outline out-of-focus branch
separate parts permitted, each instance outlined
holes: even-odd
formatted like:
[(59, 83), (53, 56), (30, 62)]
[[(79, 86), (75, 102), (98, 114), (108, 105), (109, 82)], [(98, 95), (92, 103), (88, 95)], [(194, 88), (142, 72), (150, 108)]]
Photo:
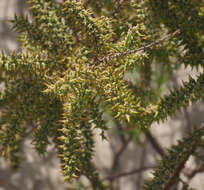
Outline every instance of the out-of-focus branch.
[(145, 172), (143, 171), (148, 170), (156, 168), (158, 166), (146, 166), (148, 167), (143, 167), (131, 170), (132, 171), (127, 172), (123, 172), (118, 174), (105, 177), (103, 180), (107, 180), (111, 181), (116, 179), (130, 175), (133, 175), (140, 172)]
[(186, 170), (188, 169), (184, 170), (184, 175), (189, 179), (193, 179), (191, 178), (195, 177), (196, 174), (204, 172), (204, 168), (203, 167), (199, 168), (196, 168), (191, 171), (187, 171), (190, 169)]
[[(143, 167), (145, 167), (145, 165), (147, 157), (147, 151), (146, 147), (143, 147), (143, 148), (140, 158), (140, 165), (141, 169)], [(143, 173), (141, 172), (139, 173), (138, 173), (136, 181), (136, 189), (141, 189), (141, 187), (143, 179)]]
[(166, 154), (165, 153), (161, 146), (160, 145), (157, 141), (153, 136), (149, 130), (146, 130), (145, 133), (145, 135), (147, 139), (151, 144), (155, 151), (162, 157)]
[(128, 145), (130, 142), (132, 138), (131, 136), (126, 140), (124, 141), (120, 149), (116, 154), (114, 157), (113, 162), (112, 169), (111, 167), (111, 172), (112, 174), (117, 167), (119, 162), (120, 157), (125, 150)]

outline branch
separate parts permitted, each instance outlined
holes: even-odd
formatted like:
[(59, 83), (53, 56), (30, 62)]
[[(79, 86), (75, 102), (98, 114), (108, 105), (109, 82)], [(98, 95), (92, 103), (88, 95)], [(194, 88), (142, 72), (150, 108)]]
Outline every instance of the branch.
[(144, 185), (144, 190), (150, 190), (157, 189), (168, 190), (175, 184), (179, 181), (180, 181), (179, 177), (181, 172), (185, 166), (185, 164), (191, 155), (193, 155), (201, 140), (204, 135), (204, 126), (203, 124), (200, 128), (196, 130), (187, 137), (183, 138), (183, 140), (179, 141), (177, 145), (172, 146), (172, 148), (168, 150), (168, 154), (164, 156), (160, 163), (159, 167), (157, 168), (153, 174), (154, 175), (153, 179), (146, 183), (145, 187)]
[(130, 175), (133, 175), (137, 173), (142, 172), (146, 170), (153, 169), (157, 167), (158, 166), (146, 166), (148, 167), (144, 167), (138, 168), (128, 172), (123, 172), (118, 174), (105, 177), (103, 180), (107, 180), (111, 181), (116, 179)]
[(122, 57), (123, 57), (129, 54), (137, 53), (143, 51), (148, 48), (150, 48), (163, 42), (167, 41), (172, 38), (181, 31), (177, 30), (174, 33), (167, 35), (160, 39), (158, 39), (158, 40), (147, 45), (136, 49), (130, 50), (124, 51), (126, 52), (116, 53), (115, 55), (107, 56), (101, 59), (99, 59), (99, 63), (102, 62), (106, 62), (110, 60), (111, 59)]
[[(195, 151), (196, 148), (199, 141), (199, 138), (197, 139), (193, 142), (192, 147), (188, 147), (190, 148), (189, 152), (190, 154), (178, 164), (175, 170), (170, 177), (168, 182), (165, 185), (164, 183), (163, 190), (169, 190), (172, 185), (174, 184), (177, 179), (177, 178), (184, 167), (186, 162), (190, 155), (191, 154)], [(200, 130), (204, 130), (204, 125), (202, 125)]]
[(155, 118), (151, 120), (154, 121), (164, 121), (168, 116), (172, 117), (176, 113), (177, 109), (178, 111), (182, 108), (186, 108), (191, 103), (193, 103), (200, 100), (204, 100), (204, 90), (203, 86), (204, 82), (204, 71), (202, 74), (201, 72), (197, 78), (198, 79), (194, 79), (190, 76), (188, 82), (184, 82), (182, 86), (178, 89), (170, 90), (170, 94), (165, 96), (159, 100), (158, 104), (156, 105), (156, 109), (148, 115), (148, 118)]
[(147, 139), (151, 144), (152, 146), (158, 154), (162, 157), (166, 154), (165, 153), (164, 151), (158, 142), (153, 136), (149, 130), (146, 130), (145, 133), (145, 135)]
[[(147, 158), (147, 150), (146, 146), (144, 146), (140, 156), (140, 162), (139, 164), (141, 168), (144, 167), (145, 167), (145, 165)], [(140, 172), (139, 174), (138, 172), (137, 178), (135, 182), (135, 189), (141, 189), (142, 185), (142, 182), (144, 178), (144, 176), (142, 172)]]
[(122, 145), (120, 149), (116, 154), (114, 157), (113, 164), (111, 170), (112, 172), (112, 174), (117, 167), (119, 162), (120, 157), (122, 154), (126, 149), (126, 148), (131, 141), (132, 140), (132, 136), (130, 136)]
[(196, 174), (204, 172), (204, 168), (202, 166), (201, 168), (196, 168), (194, 169), (190, 172), (186, 171), (185, 173), (184, 171), (184, 175), (189, 179), (192, 179)]

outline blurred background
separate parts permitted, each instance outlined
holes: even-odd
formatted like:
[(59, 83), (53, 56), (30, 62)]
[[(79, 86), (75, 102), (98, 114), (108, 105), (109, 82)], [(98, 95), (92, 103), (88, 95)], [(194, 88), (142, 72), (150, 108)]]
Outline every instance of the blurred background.
[[(176, 143), (179, 138), (185, 135), (192, 130), (192, 126), (200, 126), (204, 121), (204, 105), (200, 103), (179, 112), (174, 118), (169, 119), (163, 124), (154, 124), (151, 129), (150, 133), (144, 134), (138, 133), (136, 130), (135, 134), (140, 134), (134, 136), (134, 140), (126, 138), (125, 134), (121, 134), (119, 128), (112, 128), (107, 135), (108, 141), (102, 141), (98, 131), (96, 131), (95, 138), (96, 143), (94, 160), (98, 169), (100, 170), (101, 177), (105, 180), (111, 182), (115, 189), (122, 190), (138, 190), (142, 188), (144, 181), (151, 177), (152, 169), (156, 166), (159, 159), (160, 159), (166, 148), (175, 143)], [(32, 150), (32, 146), (30, 140), (27, 140), (24, 146), (25, 159), (19, 170), (15, 171), (11, 171), (4, 159), (0, 159), (0, 190), (61, 190), (68, 189), (69, 184), (63, 183), (63, 178), (60, 172), (60, 165), (54, 149), (51, 145), (48, 152), (44, 157), (40, 157)], [(26, 0), (0, 0), (0, 49), (5, 51), (8, 55), (13, 50), (18, 51), (19, 45), (17, 41), (17, 35), (11, 31), (11, 25), (8, 20), (12, 19), (15, 13), (18, 15), (27, 12)], [(184, 173), (188, 173), (188, 169), (190, 170), (196, 166), (197, 160), (190, 159), (187, 164), (186, 169), (183, 173), (185, 179), (189, 180), (192, 187), (198, 190), (202, 190), (204, 186), (204, 173), (199, 173), (194, 177), (189, 177)], [(188, 80), (188, 74), (193, 74), (195, 78), (199, 71), (193, 71), (187, 68), (187, 69), (182, 68), (174, 74), (171, 81), (169, 82), (168, 87), (178, 87), (182, 81)], [(175, 190), (180, 188), (175, 186)]]

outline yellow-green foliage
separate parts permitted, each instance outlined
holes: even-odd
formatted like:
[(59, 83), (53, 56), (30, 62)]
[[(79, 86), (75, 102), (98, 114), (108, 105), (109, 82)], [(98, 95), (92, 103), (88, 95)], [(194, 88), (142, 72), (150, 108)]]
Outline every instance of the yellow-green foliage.
[[(0, 142), (1, 154), (6, 157), (13, 166), (17, 167), (21, 159), (21, 147), (24, 140), (27, 136), (32, 136), (35, 149), (41, 154), (46, 153), (46, 148), (49, 143), (54, 143), (58, 149), (59, 155), (62, 165), (62, 171), (67, 181), (84, 175), (89, 179), (94, 189), (105, 189), (98, 175), (92, 162), (94, 144), (93, 135), (94, 128), (101, 129), (101, 135), (105, 138), (104, 133), (108, 128), (105, 113), (128, 128), (149, 128), (154, 121), (163, 121), (169, 116), (174, 115), (176, 111), (197, 101), (204, 101), (204, 55), (203, 51), (204, 47), (203, 37), (204, 33), (204, 1), (183, 0), (179, 1), (144, 0), (109, 1), (103, 0), (98, 1), (88, 0), (67, 0), (59, 2), (52, 0), (29, 0), (30, 17), (24, 15), (18, 16), (12, 21), (14, 30), (18, 32), (21, 45), (21, 51), (6, 55), (2, 54), (0, 58), (0, 79), (4, 87), (1, 91), (0, 105), (1, 109)], [(200, 75), (195, 79), (191, 78), (178, 89), (172, 90), (169, 94), (162, 98), (161, 93), (164, 86), (174, 71), (182, 65), (201, 69)], [(158, 185), (153, 188), (146, 185), (145, 189), (161, 189)], [(179, 164), (181, 160), (174, 160), (173, 164)], [(194, 146), (194, 137), (189, 143)], [(193, 153), (189, 150), (187, 157)], [(163, 180), (159, 177), (154, 180)], [(199, 130), (196, 134), (200, 135)]]

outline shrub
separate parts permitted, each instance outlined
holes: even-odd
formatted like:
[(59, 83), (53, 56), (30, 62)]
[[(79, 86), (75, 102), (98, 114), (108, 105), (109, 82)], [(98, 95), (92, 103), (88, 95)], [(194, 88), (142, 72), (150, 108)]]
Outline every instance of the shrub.
[[(54, 143), (57, 149), (65, 180), (70, 181), (77, 180), (83, 175), (89, 179), (93, 189), (103, 189), (110, 188), (100, 178), (92, 161), (94, 144), (93, 136), (95, 128), (100, 129), (102, 138), (106, 138), (106, 133), (110, 126), (110, 120), (116, 126), (120, 126), (124, 132), (137, 130), (147, 133), (153, 122), (164, 122), (168, 116), (173, 116), (178, 111), (192, 103), (204, 100), (204, 45), (203, 41), (204, 29), (204, 1), (183, 0), (179, 1), (144, 0), (108, 1), (102, 0), (98, 1), (86, 0), (82, 1), (74, 0), (57, 1), (51, 0), (29, 0), (30, 15), (21, 15), (12, 20), (14, 30), (18, 32), (22, 51), (14, 52), (9, 55), (1, 54), (0, 63), (1, 83), (5, 86), (1, 91), (1, 97), (0, 101), (1, 111), (0, 139), (1, 155), (7, 159), (13, 168), (17, 168), (22, 160), (22, 144), (28, 136), (32, 136), (32, 142), (35, 149), (39, 154), (44, 154), (49, 143)], [(143, 186), (145, 190), (166, 190), (179, 181), (183, 182), (183, 189), (189, 189), (188, 184), (180, 179), (179, 175), (191, 155), (204, 159), (196, 150), (203, 147), (203, 138), (204, 128), (201, 127), (172, 147), (167, 154), (165, 154), (154, 174), (154, 178)], [(195, 79), (189, 76), (189, 81), (184, 83), (180, 88), (171, 90), (168, 95), (163, 96), (164, 85), (170, 80), (172, 75), (181, 65), (201, 70), (199, 76)]]

